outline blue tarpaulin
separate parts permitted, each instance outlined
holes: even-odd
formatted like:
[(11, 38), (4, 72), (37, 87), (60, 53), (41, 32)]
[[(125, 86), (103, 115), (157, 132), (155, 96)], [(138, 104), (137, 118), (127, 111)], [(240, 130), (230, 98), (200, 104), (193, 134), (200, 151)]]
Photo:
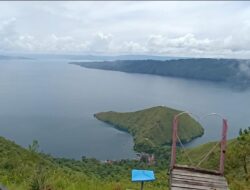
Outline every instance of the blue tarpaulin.
[(140, 182), (147, 181), (151, 181), (155, 180), (155, 178), (154, 171), (150, 170), (139, 170), (133, 169), (132, 172), (132, 182)]

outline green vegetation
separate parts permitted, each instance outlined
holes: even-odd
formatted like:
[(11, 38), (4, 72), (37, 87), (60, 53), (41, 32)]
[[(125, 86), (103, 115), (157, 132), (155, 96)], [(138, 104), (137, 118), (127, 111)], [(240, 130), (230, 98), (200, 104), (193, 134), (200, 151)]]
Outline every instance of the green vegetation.
[[(180, 113), (181, 111), (161, 106), (157, 106), (159, 107), (155, 107), (135, 112), (121, 113), (111, 111), (109, 112), (103, 112), (95, 114), (95, 117), (100, 120), (110, 124), (121, 130), (124, 130), (128, 132), (133, 135), (135, 146), (135, 150), (140, 151), (145, 151), (151, 148), (158, 147), (163, 145), (170, 144), (172, 139), (172, 123), (174, 115)], [(194, 138), (202, 135), (204, 131), (200, 124), (188, 115), (184, 115), (179, 118), (178, 134), (183, 143), (191, 141)]]
[[(0, 182), (11, 190), (115, 190), (138, 189), (139, 184), (131, 183), (130, 178), (130, 173), (132, 168), (145, 169), (154, 169), (157, 179), (156, 181), (145, 184), (145, 190), (168, 190), (168, 177), (167, 173), (169, 162), (169, 155), (170, 149), (166, 146), (159, 147), (154, 149), (156, 153), (156, 165), (150, 166), (143, 162), (134, 160), (123, 160), (110, 163), (103, 163), (94, 159), (82, 157), (82, 160), (75, 160), (60, 158), (54, 158), (48, 155), (37, 153), (37, 142), (33, 141), (34, 149), (27, 150), (23, 148), (10, 141), (0, 137)], [(235, 190), (249, 190), (249, 181), (250, 177), (249, 173), (250, 165), (250, 129), (242, 131), (238, 138), (229, 141), (226, 156), (225, 175), (229, 182), (230, 189)], [(199, 158), (210, 150), (217, 142), (212, 142), (188, 150), (189, 155), (196, 165), (199, 161)], [(214, 169), (218, 166), (219, 152), (218, 146), (201, 166), (210, 169)], [(187, 159), (180, 149), (177, 153), (178, 163), (187, 163)]]
[(231, 182), (232, 189), (246, 189), (250, 187), (250, 127), (248, 127), (248, 129), (243, 130), (245, 131), (240, 131), (240, 134), (238, 138), (230, 143), (226, 163), (226, 173), (230, 182)]
[[(155, 166), (149, 167), (146, 163), (133, 160), (123, 160), (111, 163), (103, 163), (95, 159), (87, 158), (83, 157), (82, 160), (76, 160), (60, 158), (54, 158), (48, 155), (38, 153), (32, 149), (28, 150), (23, 148), (8, 140), (0, 136), (0, 183), (6, 186), (10, 190), (111, 190), (134, 189), (138, 188), (139, 184), (132, 183), (130, 180), (130, 173), (132, 168), (146, 169), (150, 168), (155, 170), (156, 176), (158, 180), (154, 182), (145, 184), (145, 190), (153, 189), (158, 190), (164, 189), (168, 186), (166, 178), (166, 171), (168, 159), (164, 160), (161, 166), (159, 164)], [(33, 144), (37, 145), (35, 140)]]

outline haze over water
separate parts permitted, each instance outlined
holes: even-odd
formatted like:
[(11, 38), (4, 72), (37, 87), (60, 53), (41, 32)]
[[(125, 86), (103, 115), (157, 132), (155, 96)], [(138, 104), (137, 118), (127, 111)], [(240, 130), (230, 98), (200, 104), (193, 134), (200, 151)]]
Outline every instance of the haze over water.
[[(0, 60), (0, 135), (12, 140), (21, 145), (27, 147), (34, 139), (38, 140), (42, 151), (60, 157), (74, 158), (79, 159), (83, 156), (92, 157), (103, 160), (108, 159), (134, 158), (133, 143), (132, 137), (128, 134), (117, 130), (93, 118), (93, 113), (104, 111), (134, 111), (159, 105), (163, 105), (177, 109), (188, 111), (201, 116), (208, 113), (215, 112), (219, 113), (228, 119), (229, 125), (228, 137), (232, 138), (237, 136), (240, 128), (250, 127), (250, 90), (240, 91), (215, 83), (139, 74), (131, 74), (119, 72), (88, 69), (76, 65), (68, 64), (68, 60)], [(204, 136), (193, 141), (187, 146), (191, 146), (219, 139), (221, 134), (221, 121), (216, 118), (208, 118), (200, 121), (205, 129)]]

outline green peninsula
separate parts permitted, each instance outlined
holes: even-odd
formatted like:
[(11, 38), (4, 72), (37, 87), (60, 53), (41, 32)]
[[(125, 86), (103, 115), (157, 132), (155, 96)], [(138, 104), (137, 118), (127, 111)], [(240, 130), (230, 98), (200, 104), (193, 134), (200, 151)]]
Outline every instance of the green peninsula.
[[(97, 119), (112, 125), (116, 128), (122, 130), (126, 131), (132, 135), (134, 139), (135, 146), (135, 150), (140, 151), (144, 151), (147, 147), (151, 147), (151, 148), (169, 144), (171, 144), (172, 136), (172, 123), (174, 115), (175, 115), (183, 111), (161, 106), (151, 108), (133, 112), (120, 113), (111, 111), (107, 112), (101, 112), (94, 115)], [(204, 132), (204, 130), (198, 122), (191, 117), (187, 115), (182, 115), (179, 120), (178, 135), (182, 142), (186, 143), (197, 137), (202, 136)]]

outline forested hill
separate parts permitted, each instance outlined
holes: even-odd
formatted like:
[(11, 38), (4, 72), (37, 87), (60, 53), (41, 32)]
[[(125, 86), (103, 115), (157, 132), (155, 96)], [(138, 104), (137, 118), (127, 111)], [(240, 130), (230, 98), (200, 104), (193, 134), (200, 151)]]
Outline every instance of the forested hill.
[[(161, 106), (156, 106), (158, 107), (154, 107), (134, 112), (128, 112), (122, 113), (110, 111), (108, 112), (103, 112), (95, 114), (95, 117), (100, 120), (110, 124), (119, 129), (124, 130), (128, 132), (133, 136), (135, 144), (135, 149), (138, 151), (146, 151), (150, 147), (161, 146), (167, 144), (171, 144), (172, 138), (172, 123), (174, 116), (183, 111)], [(195, 138), (203, 135), (204, 130), (200, 124), (195, 120), (189, 116), (185, 115), (179, 120), (179, 131), (178, 129), (179, 136), (183, 143), (189, 142)]]
[(165, 76), (177, 77), (193, 79), (204, 80), (219, 82), (230, 82), (242, 84), (250, 84), (250, 60), (224, 59), (200, 58), (193, 58), (189, 59), (167, 60), (164, 61), (158, 60), (120, 60), (114, 61), (92, 62), (71, 62), (71, 64), (76, 64), (85, 67), (98, 69), (119, 71), (131, 73), (151, 74)]

